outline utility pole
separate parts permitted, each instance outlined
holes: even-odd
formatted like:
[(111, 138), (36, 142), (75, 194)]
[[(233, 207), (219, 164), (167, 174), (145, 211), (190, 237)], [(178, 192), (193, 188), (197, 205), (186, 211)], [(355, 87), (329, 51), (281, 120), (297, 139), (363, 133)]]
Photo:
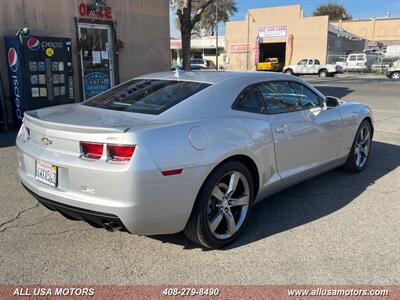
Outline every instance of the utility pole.
[(215, 13), (216, 21), (215, 19), (216, 25), (216, 71), (220, 70), (219, 69), (219, 64), (218, 62), (219, 58), (218, 41), (219, 37), (218, 30), (218, 0), (215, 0)]
[(247, 33), (247, 37), (246, 54), (246, 71), (250, 70), (249, 69), (249, 44), (250, 28), (250, 14), (248, 10), (248, 17), (247, 15), (248, 22), (247, 27), (248, 27)]

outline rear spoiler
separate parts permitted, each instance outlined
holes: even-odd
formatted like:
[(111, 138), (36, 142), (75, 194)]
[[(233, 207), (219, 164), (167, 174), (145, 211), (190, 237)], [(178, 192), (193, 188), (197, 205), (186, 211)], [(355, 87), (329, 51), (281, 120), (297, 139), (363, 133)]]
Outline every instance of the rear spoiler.
[(23, 121), (27, 120), (31, 124), (43, 127), (50, 129), (59, 130), (63, 130), (72, 132), (89, 133), (124, 133), (130, 129), (129, 127), (121, 127), (121, 128), (89, 126), (78, 125), (74, 125), (62, 123), (56, 123), (48, 121), (41, 120), (35, 111), (24, 112), (24, 117)]

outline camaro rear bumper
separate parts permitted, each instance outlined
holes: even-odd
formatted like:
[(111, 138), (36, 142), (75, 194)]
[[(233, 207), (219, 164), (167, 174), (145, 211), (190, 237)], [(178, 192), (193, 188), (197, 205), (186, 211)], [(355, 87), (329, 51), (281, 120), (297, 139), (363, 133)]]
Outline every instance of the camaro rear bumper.
[[(80, 161), (79, 157), (69, 157), (61, 153), (54, 154), (49, 151), (36, 151), (35, 146), (17, 140), (18, 175), (22, 183), (42, 204), (50, 209), (58, 211), (68, 218), (83, 220), (97, 227), (125, 229), (131, 233), (141, 235), (170, 234), (179, 232), (183, 230), (189, 217), (198, 192), (209, 171), (210, 166), (192, 167), (185, 168), (182, 174), (174, 176), (164, 176), (152, 160), (144, 153), (144, 149), (138, 149), (129, 165), (117, 170), (118, 166), (104, 166), (99, 164)], [(35, 180), (35, 165), (36, 159), (59, 166), (59, 184), (56, 188)], [(92, 187), (89, 192), (80, 187), (88, 187)]]
[(74, 220), (81, 220), (86, 222), (95, 227), (104, 228), (110, 231), (117, 230), (126, 230), (126, 229), (121, 220), (117, 216), (110, 214), (99, 212), (94, 211), (71, 206), (46, 199), (38, 195), (33, 192), (23, 184), (22, 184), (25, 189), (32, 195), (44, 206), (53, 211), (57, 211), (67, 218)]

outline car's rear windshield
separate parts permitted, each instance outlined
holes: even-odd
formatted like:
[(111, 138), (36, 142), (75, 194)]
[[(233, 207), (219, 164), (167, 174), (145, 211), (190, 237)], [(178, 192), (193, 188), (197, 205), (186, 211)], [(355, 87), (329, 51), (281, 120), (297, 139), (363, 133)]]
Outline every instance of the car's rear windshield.
[(210, 85), (207, 83), (171, 80), (141, 79), (129, 81), (113, 88), (106, 92), (89, 99), (81, 104), (99, 108), (122, 111), (149, 114), (159, 114), (197, 93)]

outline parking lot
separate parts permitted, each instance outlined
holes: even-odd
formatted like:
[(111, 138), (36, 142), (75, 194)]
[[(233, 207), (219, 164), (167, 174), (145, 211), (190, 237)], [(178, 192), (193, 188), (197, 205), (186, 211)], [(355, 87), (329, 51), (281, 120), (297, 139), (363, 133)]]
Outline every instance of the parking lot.
[(205, 251), (188, 241), (182, 234), (152, 237), (136, 236), (121, 232), (110, 233), (102, 229), (96, 229), (83, 222), (67, 220), (58, 213), (47, 210), (23, 189), (17, 178), (14, 140), (16, 132), (0, 133), (0, 284), (237, 284), (400, 284), (400, 82), (394, 82), (382, 77), (351, 75), (343, 75), (333, 78), (304, 77), (324, 93), (340, 97), (344, 100), (357, 100), (370, 105), (375, 115), (375, 134), (369, 164), (364, 172), (354, 175), (335, 170), (300, 184), (267, 199), (256, 206), (248, 226), (239, 239), (226, 250)]

